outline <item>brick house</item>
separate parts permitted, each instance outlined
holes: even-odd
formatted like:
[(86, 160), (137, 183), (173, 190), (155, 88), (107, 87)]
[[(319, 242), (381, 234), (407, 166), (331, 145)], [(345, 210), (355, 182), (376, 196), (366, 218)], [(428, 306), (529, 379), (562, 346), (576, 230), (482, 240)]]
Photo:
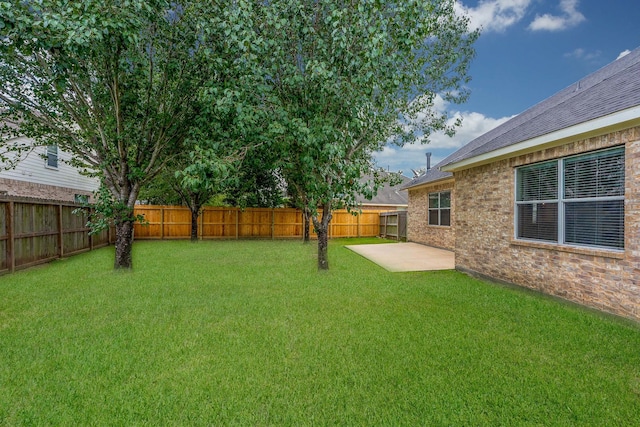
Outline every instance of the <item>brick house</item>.
[[(5, 195), (61, 201), (79, 202), (91, 199), (93, 192), (99, 188), (99, 179), (83, 175), (75, 168), (68, 163), (71, 159), (71, 154), (60, 150), (55, 146), (37, 146), (22, 157), (15, 167), (6, 170), (0, 166), (0, 196)], [(6, 141), (10, 143), (29, 143), (28, 139), (21, 137), (14, 140)]]
[(409, 240), (455, 250), (457, 269), (530, 288), (615, 314), (640, 320), (640, 48), (577, 82), (476, 139), (444, 160), (424, 176), (404, 186), (409, 190)]

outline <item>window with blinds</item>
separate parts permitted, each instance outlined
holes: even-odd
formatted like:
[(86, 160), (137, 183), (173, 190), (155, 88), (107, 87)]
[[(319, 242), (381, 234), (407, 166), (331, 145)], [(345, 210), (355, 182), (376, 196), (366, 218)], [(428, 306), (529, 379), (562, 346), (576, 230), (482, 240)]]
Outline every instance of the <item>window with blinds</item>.
[(518, 221), (517, 234), (518, 238), (551, 241), (557, 241), (558, 209), (558, 163), (555, 161), (519, 168), (517, 172), (517, 215)]
[(624, 147), (621, 147), (518, 168), (516, 174), (516, 238), (557, 242), (562, 244), (619, 249), (624, 249)]
[(451, 195), (450, 191), (443, 192), (431, 193), (429, 195), (428, 222), (430, 225), (450, 226), (451, 216)]
[(624, 148), (610, 150), (564, 159), (564, 191), (563, 198), (565, 206), (564, 241), (571, 244), (617, 248), (624, 249), (624, 192), (625, 188), (624, 157)]

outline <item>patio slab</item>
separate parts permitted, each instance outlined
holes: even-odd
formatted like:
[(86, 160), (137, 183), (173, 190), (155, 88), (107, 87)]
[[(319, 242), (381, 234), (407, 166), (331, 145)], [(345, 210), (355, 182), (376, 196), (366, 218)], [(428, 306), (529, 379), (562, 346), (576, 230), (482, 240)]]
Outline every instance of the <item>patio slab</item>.
[(393, 243), (389, 244), (379, 244), (349, 245), (345, 247), (355, 252), (377, 264), (389, 271), (394, 272), (425, 271), (438, 270), (448, 270), (455, 269), (455, 255), (453, 251), (435, 248), (415, 243)]

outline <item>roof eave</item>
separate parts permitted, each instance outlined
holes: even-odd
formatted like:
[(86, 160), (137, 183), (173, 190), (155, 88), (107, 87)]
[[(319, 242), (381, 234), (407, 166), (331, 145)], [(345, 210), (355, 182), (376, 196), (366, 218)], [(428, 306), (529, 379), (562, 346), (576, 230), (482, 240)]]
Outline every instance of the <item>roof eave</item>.
[(574, 140), (587, 138), (613, 132), (635, 126), (640, 125), (640, 105), (605, 116), (520, 142), (503, 148), (444, 165), (439, 168), (443, 171), (454, 172), (480, 166), (524, 154), (562, 145)]
[(452, 176), (448, 176), (450, 177), (446, 177), (425, 182), (411, 186), (405, 187), (402, 189), (409, 190), (415, 190), (421, 188), (444, 183), (448, 181), (454, 181), (454, 177)]
[(373, 206), (392, 207), (407, 207), (409, 203), (380, 203), (369, 202), (365, 203), (361, 203), (361, 206)]

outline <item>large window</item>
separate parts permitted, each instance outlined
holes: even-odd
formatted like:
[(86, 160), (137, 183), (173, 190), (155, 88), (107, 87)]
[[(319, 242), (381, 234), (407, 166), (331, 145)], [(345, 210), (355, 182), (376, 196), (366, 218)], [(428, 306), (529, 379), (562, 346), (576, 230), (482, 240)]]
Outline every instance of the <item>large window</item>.
[(624, 249), (624, 148), (616, 148), (518, 168), (516, 174), (516, 238), (555, 242), (572, 245), (620, 249)]
[(429, 198), (428, 221), (429, 225), (450, 226), (451, 214), (451, 194), (449, 190), (444, 192), (430, 193)]

